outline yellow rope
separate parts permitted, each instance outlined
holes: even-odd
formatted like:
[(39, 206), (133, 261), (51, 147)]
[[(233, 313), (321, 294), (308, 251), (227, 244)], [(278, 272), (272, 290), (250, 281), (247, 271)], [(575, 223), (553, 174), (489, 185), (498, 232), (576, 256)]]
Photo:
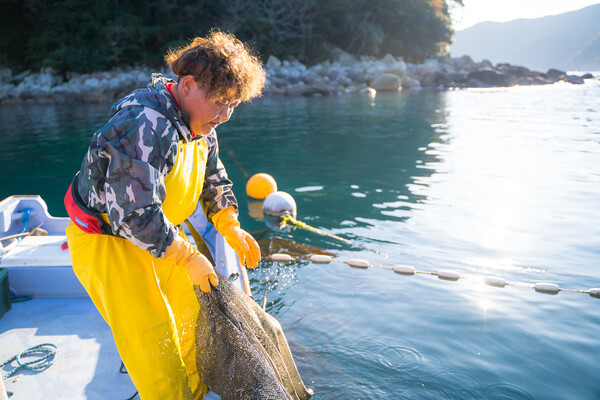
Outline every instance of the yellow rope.
[(355, 247), (357, 247), (377, 253), (383, 255), (387, 258), (387, 254), (367, 247), (360, 244), (354, 242), (348, 239), (329, 233), (317, 228), (311, 226), (301, 221), (299, 221), (290, 215), (286, 215), (281, 218), (281, 229), (287, 225), (304, 229), (317, 234), (335, 239)]

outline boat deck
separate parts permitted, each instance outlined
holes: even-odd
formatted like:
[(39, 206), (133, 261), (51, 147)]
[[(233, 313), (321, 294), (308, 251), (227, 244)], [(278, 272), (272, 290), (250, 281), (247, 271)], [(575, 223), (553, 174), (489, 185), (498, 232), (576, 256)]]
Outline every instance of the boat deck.
[[(58, 346), (55, 363), (44, 371), (34, 372), (21, 370), (5, 381), (6, 390), (14, 393), (10, 400), (61, 399), (77, 400), (82, 399), (128, 399), (137, 392), (128, 375), (120, 373), (121, 361), (109, 328), (88, 297), (35, 297), (29, 301), (12, 304), (12, 308), (0, 318), (0, 364), (27, 348), (44, 343), (51, 343)], [(16, 366), (14, 362), (0, 371), (3, 375)]]
[[(0, 268), (8, 269), (8, 285), (17, 295), (33, 295), (33, 300), (14, 304), (0, 319), (0, 364), (31, 347), (45, 343), (49, 343), (58, 346), (55, 363), (44, 371), (38, 372), (21, 370), (5, 382), (6, 390), (13, 393), (11, 400), (61, 399), (78, 400), (129, 399), (137, 392), (128, 375), (120, 373), (121, 361), (109, 327), (104, 321), (73, 272), (68, 248), (62, 244), (66, 241), (65, 231), (70, 219), (50, 216), (45, 203), (39, 196), (12, 196), (0, 201), (0, 237), (4, 238), (0, 243)], [(190, 219), (210, 249), (216, 262), (216, 269), (228, 277), (233, 277), (233, 284), (244, 291), (243, 272), (235, 252), (208, 222), (200, 207)], [(24, 236), (19, 239), (5, 237), (15, 235), (41, 225), (47, 236)], [(0, 370), (4, 377), (17, 365), (13, 362)], [(221, 399), (216, 394), (208, 393), (204, 399)], [(32, 361), (38, 357), (25, 357), (22, 362)]]

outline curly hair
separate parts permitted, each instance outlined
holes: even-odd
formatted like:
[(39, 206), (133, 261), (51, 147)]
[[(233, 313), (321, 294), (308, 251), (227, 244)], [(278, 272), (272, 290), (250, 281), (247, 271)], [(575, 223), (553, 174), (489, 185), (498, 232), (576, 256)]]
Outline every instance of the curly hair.
[(225, 99), (231, 101), (237, 101), (244, 102), (256, 97), (260, 96), (265, 85), (266, 75), (261, 62), (249, 46), (243, 43), (232, 34), (214, 30), (206, 37), (197, 37), (188, 45), (182, 48), (169, 50), (165, 56), (165, 60), (173, 73), (179, 78), (189, 75), (193, 76), (195, 80), (206, 93), (208, 100), (213, 101)]

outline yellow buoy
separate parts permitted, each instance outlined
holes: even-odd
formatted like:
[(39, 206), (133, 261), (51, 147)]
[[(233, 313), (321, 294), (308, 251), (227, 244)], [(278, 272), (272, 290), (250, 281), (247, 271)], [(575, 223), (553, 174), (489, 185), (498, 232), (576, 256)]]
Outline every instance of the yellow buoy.
[(259, 173), (252, 176), (248, 181), (246, 187), (246, 191), (248, 196), (255, 199), (264, 200), (268, 195), (277, 191), (277, 186), (276, 182), (273, 177), (268, 174), (264, 173)]

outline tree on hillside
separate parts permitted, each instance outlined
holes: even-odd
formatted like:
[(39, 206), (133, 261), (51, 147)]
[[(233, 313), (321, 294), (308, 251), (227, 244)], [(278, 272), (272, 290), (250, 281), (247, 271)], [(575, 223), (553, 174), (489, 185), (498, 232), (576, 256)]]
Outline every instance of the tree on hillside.
[[(144, 64), (154, 66), (162, 65), (162, 56), (169, 47), (176, 47), (199, 35), (204, 35), (214, 27), (234, 33), (242, 40), (252, 42), (261, 54), (298, 58), (307, 63), (317, 62), (328, 56), (328, 50), (335, 46), (356, 55), (382, 56), (387, 53), (404, 57), (409, 61), (417, 61), (440, 54), (449, 43), (453, 32), (445, 0), (260, 0), (99, 0), (91, 2), (80, 0), (0, 0), (0, 62), (19, 69), (34, 69), (51, 66), (60, 71), (90, 72), (125, 65)], [(449, 0), (453, 4), (462, 4), (462, 0)]]
[[(330, 0), (324, 3), (311, 0), (228, 0), (227, 10), (219, 24), (246, 40), (254, 40), (263, 53), (281, 56), (292, 55), (307, 61), (318, 59), (329, 45), (337, 46), (355, 55), (370, 55), (377, 56), (389, 53), (415, 61), (439, 54), (450, 42), (453, 31), (446, 1), (442, 0)], [(462, 0), (452, 0), (454, 4), (462, 5)]]

